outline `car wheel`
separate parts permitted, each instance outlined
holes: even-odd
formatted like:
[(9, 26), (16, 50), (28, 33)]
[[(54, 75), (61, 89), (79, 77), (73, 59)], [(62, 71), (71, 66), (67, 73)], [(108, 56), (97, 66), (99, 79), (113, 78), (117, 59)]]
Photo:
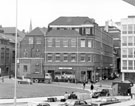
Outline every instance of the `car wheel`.
[(37, 83), (40, 81), (37, 79), (35, 79), (34, 82)]

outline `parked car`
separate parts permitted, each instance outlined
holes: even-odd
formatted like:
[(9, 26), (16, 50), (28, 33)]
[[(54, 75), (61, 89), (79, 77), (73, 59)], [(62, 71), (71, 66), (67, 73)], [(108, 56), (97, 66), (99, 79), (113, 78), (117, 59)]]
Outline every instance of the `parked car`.
[(31, 79), (25, 78), (21, 78), (23, 79), (17, 79), (18, 84), (32, 84), (32, 83)]
[(91, 106), (91, 104), (89, 104), (85, 101), (83, 100), (73, 99), (69, 99), (65, 101), (67, 102), (66, 103), (58, 105), (59, 106)]
[(92, 98), (97, 98), (101, 96), (110, 96), (109, 89), (103, 89), (100, 91), (94, 92), (92, 96)]
[(49, 106), (51, 105), (45, 102), (28, 102), (28, 105), (26, 106)]

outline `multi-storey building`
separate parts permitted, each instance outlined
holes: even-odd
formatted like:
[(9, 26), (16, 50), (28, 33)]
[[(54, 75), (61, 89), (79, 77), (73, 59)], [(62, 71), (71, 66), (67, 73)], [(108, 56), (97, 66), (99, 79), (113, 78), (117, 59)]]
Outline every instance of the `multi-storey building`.
[(20, 45), (20, 49), (19, 66), (19, 73), (18, 73), (20, 76), (35, 72), (46, 72), (51, 73), (53, 79), (55, 79), (55, 76), (59, 74), (61, 75), (66, 74), (74, 75), (76, 80), (76, 81), (80, 81), (89, 80), (94, 81), (99, 80), (99, 76), (101, 78), (108, 77), (109, 75), (110, 70), (111, 72), (110, 64), (112, 64), (112, 59), (113, 41), (111, 36), (103, 29), (99, 27), (97, 23), (96, 24), (94, 20), (87, 17), (59, 17), (59, 18), (50, 23), (48, 26), (47, 32), (40, 28), (37, 28), (33, 30), (28, 34), (25, 37), (22, 41)]
[(44, 70), (48, 72), (51, 72), (54, 77), (56, 72), (57, 73), (62, 73), (60, 74), (67, 73), (71, 73), (75, 75), (77, 81), (89, 80), (94, 81), (98, 80), (99, 77), (103, 78), (104, 77), (109, 77), (110, 68), (110, 64), (112, 64), (112, 52), (113, 44), (112, 37), (105, 30), (100, 28), (97, 23), (96, 24), (94, 20), (87, 17), (59, 17), (59, 18), (55, 20), (48, 25), (48, 31), (46, 36), (45, 37), (45, 57)]
[(121, 69), (120, 62), (120, 56), (121, 58), (120, 50), (121, 52), (120, 45), (120, 41), (121, 43), (120, 36), (121, 32), (118, 26), (116, 25), (111, 21), (106, 21), (106, 25), (104, 27), (107, 32), (112, 36), (113, 40), (113, 61), (112, 68), (115, 74), (116, 73), (120, 73), (120, 67)]
[(18, 55), (19, 63), (18, 71), (17, 75), (18, 77), (21, 76), (25, 76), (30, 73), (39, 72), (41, 72), (43, 69), (44, 56), (45, 46), (45, 40), (46, 28), (40, 28), (38, 27), (36, 28), (29, 33), (27, 34), (26, 35), (22, 41), (20, 43), (20, 51)]
[[(1, 43), (0, 48), (0, 67), (2, 71), (2, 75), (7, 75), (14, 74), (15, 66), (14, 68), (15, 64), (15, 28), (13, 27), (2, 27), (1, 25), (0, 30), (0, 45)], [(25, 35), (18, 30), (18, 41), (20, 41)]]
[(135, 57), (134, 59), (135, 55), (135, 16), (130, 16), (127, 18), (121, 19), (121, 27), (122, 25), (121, 34), (121, 68), (122, 76), (122, 80), (128, 79), (129, 80), (135, 81)]

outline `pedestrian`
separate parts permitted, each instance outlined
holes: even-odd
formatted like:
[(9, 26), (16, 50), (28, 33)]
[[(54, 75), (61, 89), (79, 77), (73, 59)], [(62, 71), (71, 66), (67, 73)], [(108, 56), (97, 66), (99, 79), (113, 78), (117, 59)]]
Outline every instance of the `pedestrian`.
[(90, 89), (91, 90), (93, 91), (94, 87), (93, 84), (91, 84)]
[(86, 85), (85, 81), (83, 81), (83, 89), (85, 89), (85, 85)]
[(66, 92), (65, 91), (64, 98), (66, 101), (69, 97), (69, 94)]
[(131, 87), (129, 87), (127, 91), (129, 93), (127, 94), (131, 96), (131, 100), (132, 98)]

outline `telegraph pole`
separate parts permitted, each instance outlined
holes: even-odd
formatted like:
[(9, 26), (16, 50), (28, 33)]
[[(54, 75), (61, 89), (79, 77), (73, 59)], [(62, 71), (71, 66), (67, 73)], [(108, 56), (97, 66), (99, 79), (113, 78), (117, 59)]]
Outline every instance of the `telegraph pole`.
[(16, 24), (15, 37), (15, 74), (14, 87), (14, 106), (16, 106), (16, 98), (17, 100), (16, 94), (17, 90), (16, 89), (17, 81), (16, 83), (17, 73), (17, 26), (18, 22), (17, 24), (18, 20), (18, 0), (16, 0)]

